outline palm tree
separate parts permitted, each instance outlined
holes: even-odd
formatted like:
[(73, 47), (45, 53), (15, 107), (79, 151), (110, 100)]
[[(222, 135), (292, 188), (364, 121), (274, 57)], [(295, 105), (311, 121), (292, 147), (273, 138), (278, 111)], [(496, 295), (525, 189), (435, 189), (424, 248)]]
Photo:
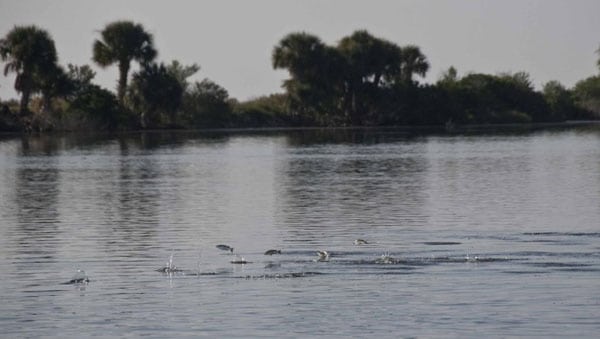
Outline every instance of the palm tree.
[(303, 79), (318, 76), (318, 66), (323, 62), (322, 58), (326, 45), (317, 37), (311, 34), (303, 32), (291, 33), (284, 37), (274, 49), (272, 55), (272, 60), (273, 68), (278, 69), (287, 69), (292, 77)]
[(335, 49), (326, 45), (316, 36), (303, 32), (287, 34), (275, 47), (272, 54), (272, 64), (274, 69), (287, 69), (291, 78), (284, 81), (283, 86), (288, 91), (289, 107), (302, 113), (310, 112), (314, 114), (323, 113), (331, 109), (335, 96), (331, 94), (336, 90), (338, 79), (342, 73), (342, 62), (341, 57)]
[(57, 97), (66, 97), (75, 91), (75, 83), (68, 75), (62, 66), (58, 65), (54, 65), (46, 70), (36, 78), (36, 88), (42, 95), (42, 113), (52, 113), (52, 100)]
[(339, 41), (337, 48), (344, 58), (346, 67), (343, 91), (343, 106), (347, 117), (352, 124), (361, 124), (368, 120), (369, 116), (376, 111), (377, 103), (377, 98), (383, 86), (387, 85), (395, 79), (401, 68), (401, 48), (394, 43), (387, 40), (375, 37), (365, 30), (359, 30)]
[(157, 53), (153, 46), (153, 38), (151, 34), (145, 31), (144, 26), (128, 21), (117, 21), (107, 25), (101, 32), (101, 40), (95, 40), (93, 47), (93, 60), (102, 67), (107, 67), (117, 62), (119, 69), (119, 79), (117, 91), (117, 97), (120, 103), (123, 103), (127, 86), (127, 78), (131, 61), (134, 60), (142, 64), (146, 64), (152, 61), (156, 57)]
[(419, 47), (414, 45), (408, 45), (401, 48), (402, 66), (401, 74), (403, 79), (406, 83), (411, 84), (413, 79), (413, 75), (416, 74), (424, 78), (429, 68), (429, 64), (424, 54), (421, 52)]
[[(599, 56), (599, 59), (597, 61), (597, 65), (599, 68), (600, 70), (600, 58)], [(600, 47), (596, 50), (596, 54), (597, 52), (599, 55), (600, 56)]]
[(4, 70), (5, 76), (12, 72), (17, 74), (15, 81), (15, 89), (22, 94), (20, 104), (20, 114), (23, 115), (28, 111), (28, 107), (30, 96), (36, 89), (36, 81), (42, 78), (56, 66), (57, 58), (57, 54), (53, 39), (48, 32), (35, 26), (15, 26), (4, 38), (0, 40), (0, 59), (6, 63)]
[(152, 63), (143, 66), (141, 70), (133, 74), (131, 87), (129, 89), (129, 94), (133, 107), (140, 112), (140, 123), (142, 128), (155, 127), (159, 125), (161, 113), (167, 115), (171, 125), (175, 125), (175, 114), (182, 104), (183, 88), (177, 78), (170, 73), (165, 65)]

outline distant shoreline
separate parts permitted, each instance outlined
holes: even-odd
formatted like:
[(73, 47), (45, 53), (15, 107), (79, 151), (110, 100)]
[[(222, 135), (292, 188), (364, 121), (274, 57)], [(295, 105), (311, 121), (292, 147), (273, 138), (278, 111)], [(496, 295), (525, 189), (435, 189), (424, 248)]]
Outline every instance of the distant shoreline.
[(83, 134), (102, 135), (124, 135), (170, 133), (238, 133), (242, 134), (247, 133), (309, 131), (368, 131), (383, 130), (411, 132), (420, 132), (441, 133), (450, 135), (466, 132), (505, 130), (517, 129), (522, 130), (551, 129), (549, 128), (572, 127), (589, 126), (600, 125), (600, 120), (573, 120), (561, 122), (534, 123), (460, 124), (455, 125), (450, 131), (444, 126), (436, 125), (370, 126), (346, 126), (330, 127), (324, 126), (288, 127), (261, 127), (217, 128), (175, 129), (146, 129), (115, 131), (100, 131), (96, 132), (88, 131), (50, 131), (30, 133), (26, 132), (0, 132), (0, 136), (40, 136), (63, 135), (79, 135)]

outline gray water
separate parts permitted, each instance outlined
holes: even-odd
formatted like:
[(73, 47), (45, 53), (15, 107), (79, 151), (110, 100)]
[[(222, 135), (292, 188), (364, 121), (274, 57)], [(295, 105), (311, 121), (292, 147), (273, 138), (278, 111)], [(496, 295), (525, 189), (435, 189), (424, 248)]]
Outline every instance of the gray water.
[[(128, 134), (116, 136), (36, 136), (0, 139), (0, 337), (87, 337), (91, 336), (208, 337), (507, 337), (595, 337), (600, 331), (600, 128), (596, 126), (531, 131), (440, 134), (416, 134), (398, 130), (289, 131), (229, 133), (221, 132)], [(90, 283), (66, 284), (79, 269), (85, 270)], [(317, 250), (328, 250), (329, 261), (318, 261)], [(215, 248), (223, 243), (235, 247), (233, 254)], [(267, 249), (282, 249), (281, 255), (264, 256)], [(365, 239), (369, 244), (353, 245), (357, 238)], [(156, 271), (170, 265), (168, 273)], [(231, 264), (242, 259), (248, 264)]]

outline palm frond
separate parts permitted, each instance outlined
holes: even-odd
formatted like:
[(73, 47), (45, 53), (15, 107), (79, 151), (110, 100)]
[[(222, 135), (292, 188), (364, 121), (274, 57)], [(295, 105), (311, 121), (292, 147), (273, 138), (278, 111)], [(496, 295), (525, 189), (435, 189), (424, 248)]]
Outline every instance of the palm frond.
[(93, 59), (96, 63), (102, 67), (107, 67), (116, 62), (116, 57), (115, 59), (113, 52), (112, 54), (111, 48), (101, 41), (95, 40), (93, 47)]

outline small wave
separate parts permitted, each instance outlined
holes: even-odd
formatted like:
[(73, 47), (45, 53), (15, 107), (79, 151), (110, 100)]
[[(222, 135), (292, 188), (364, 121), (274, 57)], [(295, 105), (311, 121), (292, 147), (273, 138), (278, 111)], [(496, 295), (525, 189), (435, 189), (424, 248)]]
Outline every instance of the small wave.
[(559, 268), (555, 269), (558, 271), (565, 272), (600, 272), (600, 268), (588, 267), (568, 267), (564, 268)]
[(564, 236), (585, 237), (600, 237), (600, 232), (524, 232), (523, 235), (534, 236)]
[(545, 268), (573, 268), (588, 267), (593, 266), (589, 264), (579, 263), (572, 263), (550, 262), (540, 262), (538, 263), (526, 263), (526, 265)]
[[(339, 251), (329, 254), (335, 255), (335, 257), (339, 258), (339, 257), (368, 256), (374, 255), (375, 254), (371, 251), (366, 251), (355, 250), (351, 251)], [(362, 247), (367, 247), (363, 245)]]
[(475, 257), (469, 258), (465, 258), (466, 263), (467, 262), (504, 262), (509, 261), (512, 259), (506, 258), (499, 258), (479, 257)]
[(168, 271), (166, 272), (162, 270), (158, 269), (156, 271), (161, 273), (166, 276), (214, 276), (219, 275), (230, 274), (232, 270), (211, 271), (205, 272), (201, 272), (190, 270), (180, 269)]
[(599, 272), (600, 268), (596, 265), (585, 263), (580, 263), (558, 262), (535, 262), (533, 263), (525, 263), (525, 265), (538, 268), (549, 269), (553, 271), (568, 272)]
[[(64, 290), (56, 289), (40, 289), (38, 290), (34, 290), (30, 291), (24, 290), (26, 291), (22, 291), (22, 293), (27, 294), (35, 294), (28, 297), (30, 298), (37, 298), (37, 295), (42, 294), (48, 294), (64, 292)], [(62, 284), (65, 285), (67, 284)]]
[(268, 274), (260, 275), (248, 275), (240, 278), (243, 278), (249, 280), (254, 279), (258, 280), (263, 279), (282, 279), (299, 278), (315, 276), (325, 274), (320, 272), (291, 272), (289, 273)]
[(591, 258), (599, 257), (600, 253), (594, 252), (559, 252), (537, 251), (522, 251), (518, 252), (511, 253), (512, 256), (525, 257), (548, 257), (579, 258), (588, 258), (593, 257)]
[(505, 270), (507, 271), (502, 271), (502, 273), (519, 275), (532, 274), (546, 274), (551, 272), (549, 271), (540, 271), (538, 270), (534, 271), (530, 271), (512, 270)]
[(452, 245), (458, 245), (462, 244), (461, 242), (445, 241), (432, 241), (430, 242), (423, 242), (422, 244), (435, 246)]
[[(313, 250), (282, 250), (282, 253), (280, 254), (282, 257), (289, 256), (314, 256), (315, 251)], [(265, 253), (261, 252), (260, 252), (261, 255)], [(258, 254), (260, 253), (255, 253)]]
[(564, 235), (564, 233), (556, 232), (525, 232), (521, 234), (523, 235), (534, 236), (557, 236)]
[(177, 268), (178, 267), (163, 267), (155, 270), (158, 272), (167, 274), (180, 273), (185, 272), (185, 270)]
[(378, 275), (386, 276), (395, 275), (408, 275), (419, 274), (418, 272), (411, 270), (392, 270), (388, 269), (382, 272), (377, 272)]
[(481, 262), (481, 263), (492, 262), (504, 262), (521, 260), (523, 259), (508, 257), (497, 257), (475, 256), (455, 257), (442, 256), (438, 257), (410, 257), (388, 258), (388, 260), (383, 260), (379, 258), (367, 260), (351, 260), (337, 261), (336, 264), (341, 265), (353, 266), (370, 265), (377, 265), (384, 264), (388, 265), (419, 266), (426, 266), (439, 264), (456, 263)]
[(484, 262), (503, 262), (519, 260), (519, 259), (508, 257), (507, 256), (501, 257), (477, 256), (472, 256), (468, 255), (463, 257), (450, 257), (446, 256), (442, 257), (419, 258), (405, 259), (405, 263), (417, 264), (428, 265), (434, 264), (453, 263)]
[[(548, 239), (525, 239), (527, 240), (523, 240), (520, 242), (531, 243), (555, 243), (559, 244), (564, 242), (560, 240)], [(573, 243), (568, 243), (571, 244)]]
[(508, 241), (512, 241), (519, 240), (518, 236), (510, 235), (470, 235), (463, 238), (470, 240), (476, 239), (474, 240), (480, 239), (493, 240)]

